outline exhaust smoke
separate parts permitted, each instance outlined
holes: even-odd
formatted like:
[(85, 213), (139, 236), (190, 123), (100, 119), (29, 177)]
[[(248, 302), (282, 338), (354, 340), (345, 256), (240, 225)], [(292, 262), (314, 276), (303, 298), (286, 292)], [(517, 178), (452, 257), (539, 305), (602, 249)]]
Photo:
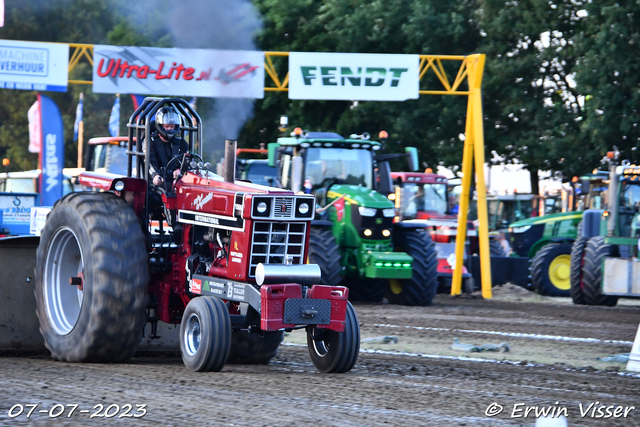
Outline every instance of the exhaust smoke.
[[(133, 28), (139, 28), (142, 20), (151, 27), (158, 23), (164, 26), (164, 30), (171, 36), (174, 46), (182, 48), (232, 50), (258, 50), (254, 40), (255, 35), (262, 27), (262, 16), (249, 0), (182, 0), (176, 1), (158, 0), (153, 3), (154, 12), (139, 4), (129, 4), (130, 22)], [(218, 162), (223, 157), (225, 139), (237, 139), (239, 133), (246, 121), (253, 117), (254, 99), (232, 98), (216, 98), (212, 102), (199, 102), (198, 111), (203, 120), (204, 157), (212, 163)], [(112, 0), (114, 4), (123, 0)]]
[[(172, 12), (168, 15), (166, 24), (174, 39), (176, 47), (233, 50), (257, 50), (253, 37), (262, 27), (261, 15), (249, 0), (183, 0), (178, 2), (173, 2)], [(210, 111), (201, 111), (204, 122), (205, 141), (203, 145), (205, 158), (218, 162), (223, 155), (225, 139), (237, 140), (239, 133), (246, 121), (253, 117), (254, 100), (238, 98), (216, 98)]]

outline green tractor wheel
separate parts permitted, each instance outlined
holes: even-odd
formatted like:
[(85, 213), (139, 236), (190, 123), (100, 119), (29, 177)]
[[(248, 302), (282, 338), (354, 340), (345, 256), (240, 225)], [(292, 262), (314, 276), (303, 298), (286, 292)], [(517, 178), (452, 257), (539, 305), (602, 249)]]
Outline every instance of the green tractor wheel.
[(585, 237), (578, 237), (572, 245), (571, 258), (571, 279), (570, 277), (571, 285), (570, 292), (573, 303), (581, 305), (585, 304), (583, 288), (583, 271), (584, 255), (586, 244), (589, 238)]
[(321, 279), (320, 284), (338, 286), (341, 280), (341, 268), (339, 248), (330, 228), (322, 228), (312, 227), (310, 231), (308, 259), (309, 263), (319, 265), (321, 272)]
[(552, 243), (541, 248), (533, 258), (531, 266), (532, 286), (540, 295), (557, 296), (562, 296), (566, 297), (570, 296), (570, 291), (571, 283), (570, 279), (571, 273), (571, 244), (567, 243)]
[(437, 277), (437, 257), (435, 245), (428, 234), (423, 230), (403, 230), (394, 236), (394, 244), (395, 250), (405, 252), (413, 257), (412, 268), (412, 277), (408, 279), (391, 279), (388, 284), (386, 295), (390, 303), (411, 306), (426, 306), (431, 304), (438, 288)]
[(606, 295), (602, 295), (602, 262), (605, 256), (615, 256), (615, 249), (612, 245), (604, 244), (604, 236), (596, 236), (589, 239), (586, 245), (583, 264), (583, 292), (584, 300), (587, 305), (594, 305), (615, 306), (619, 297)]

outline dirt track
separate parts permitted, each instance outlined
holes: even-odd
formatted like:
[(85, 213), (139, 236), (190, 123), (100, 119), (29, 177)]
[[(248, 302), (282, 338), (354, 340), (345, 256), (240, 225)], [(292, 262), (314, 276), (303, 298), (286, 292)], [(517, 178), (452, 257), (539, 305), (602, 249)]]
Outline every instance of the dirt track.
[[(411, 308), (386, 305), (356, 305), (364, 339), (391, 335), (398, 338), (397, 344), (365, 343), (357, 365), (349, 374), (325, 375), (316, 372), (302, 343), (303, 336), (297, 331), (287, 337), (278, 357), (268, 366), (227, 365), (220, 373), (196, 374), (186, 370), (178, 356), (137, 357), (126, 365), (64, 364), (42, 356), (0, 358), (0, 425), (46, 425), (54, 423), (42, 410), (49, 410), (56, 404), (79, 405), (72, 418), (66, 418), (71, 409), (69, 405), (55, 423), (63, 425), (88, 425), (116, 421), (90, 417), (96, 405), (134, 405), (129, 415), (136, 415), (136, 404), (147, 405), (144, 417), (117, 419), (120, 425), (309, 425), (353, 426), (370, 425), (477, 426), (535, 425), (535, 416), (512, 418), (525, 406), (566, 410), (569, 426), (640, 426), (640, 376), (622, 372), (625, 364), (600, 362), (596, 358), (630, 351), (640, 320), (640, 305), (611, 308), (573, 306), (566, 301), (545, 299), (515, 288), (496, 289), (496, 298), (490, 301), (438, 296), (433, 307)], [(636, 407), (624, 419), (582, 417), (579, 409), (597, 401), (606, 406)], [(466, 353), (449, 349), (454, 337), (473, 345), (507, 342), (512, 351), (504, 353)], [(15, 404), (39, 404), (28, 420), (25, 414), (10, 419), (7, 412)], [(494, 401), (505, 409), (501, 414), (490, 418), (484, 413)], [(116, 418), (125, 411), (112, 406)], [(547, 337), (522, 336), (516, 334), (539, 334)]]

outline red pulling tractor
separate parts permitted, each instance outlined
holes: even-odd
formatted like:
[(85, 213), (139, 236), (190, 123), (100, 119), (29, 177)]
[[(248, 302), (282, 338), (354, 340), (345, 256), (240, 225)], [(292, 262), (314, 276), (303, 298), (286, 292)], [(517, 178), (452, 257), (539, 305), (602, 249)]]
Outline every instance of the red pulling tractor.
[[(156, 335), (158, 321), (180, 325), (180, 347), (185, 366), (192, 371), (220, 371), (226, 363), (268, 363), (275, 355), (285, 332), (305, 327), (312, 364), (321, 372), (347, 372), (353, 368), (359, 353), (360, 332), (356, 314), (348, 299), (348, 288), (337, 286), (320, 286), (320, 267), (307, 263), (310, 225), (315, 212), (315, 198), (248, 183), (234, 183), (235, 163), (235, 141), (226, 140), (224, 178), (209, 171), (202, 159), (202, 130), (200, 117), (184, 99), (146, 98), (129, 120), (127, 176), (86, 172), (79, 176), (80, 183), (101, 191), (72, 193), (55, 204), (46, 221), (37, 254), (36, 283), (37, 312), (46, 345), (55, 359), (73, 362), (121, 362), (132, 357), (149, 321), (152, 338)], [(181, 165), (178, 179), (162, 194), (164, 214), (150, 214), (148, 191), (149, 151), (146, 143), (134, 144), (154, 132), (156, 111), (165, 106), (173, 107), (181, 117), (180, 133), (189, 144), (189, 153), (172, 158)], [(151, 230), (153, 224), (169, 223), (170, 230)]]

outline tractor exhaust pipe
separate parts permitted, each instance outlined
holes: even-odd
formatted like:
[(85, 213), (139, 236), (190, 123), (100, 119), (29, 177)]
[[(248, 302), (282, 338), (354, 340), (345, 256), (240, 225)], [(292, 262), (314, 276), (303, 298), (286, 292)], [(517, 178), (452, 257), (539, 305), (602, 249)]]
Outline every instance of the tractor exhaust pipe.
[(235, 181), (236, 161), (236, 154), (237, 140), (227, 139), (225, 141), (224, 159), (223, 164), (223, 177), (225, 181), (233, 183)]
[(266, 264), (259, 263), (256, 269), (255, 276), (258, 285), (267, 284), (296, 283), (302, 285), (308, 285), (319, 284), (321, 277), (320, 267), (316, 264), (291, 265), (279, 264)]

